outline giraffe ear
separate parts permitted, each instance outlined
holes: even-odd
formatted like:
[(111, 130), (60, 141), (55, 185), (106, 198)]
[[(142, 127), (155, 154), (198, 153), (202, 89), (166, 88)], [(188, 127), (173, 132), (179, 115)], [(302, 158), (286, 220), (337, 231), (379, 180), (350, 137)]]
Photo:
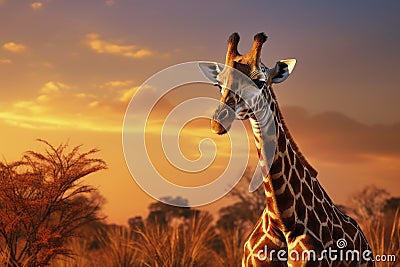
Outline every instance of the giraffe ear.
[(215, 85), (218, 85), (219, 83), (217, 79), (218, 74), (223, 70), (224, 66), (223, 64), (220, 64), (212, 62), (202, 62), (198, 64), (200, 68), (205, 77)]
[(285, 81), (294, 69), (296, 63), (296, 59), (288, 59), (286, 60), (281, 60), (277, 62), (275, 66), (272, 70), (272, 75), (271, 79), (272, 83), (279, 83)]

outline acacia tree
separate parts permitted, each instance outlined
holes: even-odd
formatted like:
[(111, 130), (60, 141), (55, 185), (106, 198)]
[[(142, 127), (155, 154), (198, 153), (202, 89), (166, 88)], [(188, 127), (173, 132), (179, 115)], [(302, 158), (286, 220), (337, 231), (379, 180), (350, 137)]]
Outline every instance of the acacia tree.
[(25, 152), (21, 160), (10, 163), (0, 163), (0, 248), (1, 258), (6, 261), (6, 266), (43, 266), (58, 255), (71, 255), (64, 246), (68, 238), (76, 235), (79, 227), (88, 222), (99, 219), (99, 204), (96, 198), (91, 198), (90, 193), (97, 189), (91, 186), (83, 184), (81, 180), (87, 175), (106, 168), (106, 163), (102, 160), (91, 157), (99, 150), (93, 149), (84, 153), (79, 153), (80, 145), (67, 152), (67, 144), (62, 144), (55, 148), (46, 141), (38, 140), (48, 146), (44, 154), (32, 151)]
[(351, 197), (348, 209), (361, 223), (366, 222), (375, 222), (378, 218), (383, 216), (384, 208), (386, 203), (390, 197), (390, 195), (385, 189), (376, 187), (375, 185), (368, 185), (358, 192), (355, 192)]
[[(162, 202), (158, 201), (150, 204), (148, 208), (149, 212), (146, 222), (156, 224), (163, 227), (167, 227), (171, 224), (174, 219), (181, 219), (185, 220), (197, 215), (199, 211), (188, 207), (188, 200), (181, 197), (180, 196), (176, 197), (167, 196), (161, 198)], [(170, 205), (165, 203), (173, 203), (177, 206)]]
[(217, 222), (217, 227), (220, 229), (227, 230), (237, 228), (245, 234), (254, 227), (261, 215), (265, 207), (266, 203), (264, 190), (264, 186), (260, 186), (256, 191), (249, 193), (249, 185), (253, 176), (253, 169), (247, 168), (239, 184), (226, 196), (232, 199), (234, 203), (219, 210), (219, 218)]

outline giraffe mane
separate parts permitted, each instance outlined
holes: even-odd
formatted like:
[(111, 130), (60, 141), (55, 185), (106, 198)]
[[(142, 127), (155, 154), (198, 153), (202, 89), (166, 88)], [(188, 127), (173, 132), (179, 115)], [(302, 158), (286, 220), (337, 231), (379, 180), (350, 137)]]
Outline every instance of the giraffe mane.
[(284, 118), (282, 114), (281, 110), (277, 101), (276, 95), (272, 87), (269, 87), (270, 91), (273, 99), (274, 99), (279, 118), (280, 118), (282, 125), (286, 135), (289, 140), (293, 150), (295, 151), (300, 161), (309, 171), (312, 177), (317, 177), (318, 173), (318, 172), (308, 161), (300, 150), (297, 144), (293, 138), (288, 128)]

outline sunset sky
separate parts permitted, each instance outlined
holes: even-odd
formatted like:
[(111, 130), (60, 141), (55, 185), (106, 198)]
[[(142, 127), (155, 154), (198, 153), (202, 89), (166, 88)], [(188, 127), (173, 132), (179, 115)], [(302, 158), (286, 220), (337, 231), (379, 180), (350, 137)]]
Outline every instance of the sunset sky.
[[(265, 31), (269, 37), (262, 51), (262, 61), (271, 68), (278, 59), (296, 58), (299, 62), (288, 80), (274, 87), (289, 128), (304, 154), (319, 172), (318, 179), (335, 202), (345, 204), (351, 194), (370, 184), (384, 188), (395, 196), (400, 196), (400, 111), (398, 102), (400, 98), (400, 30), (400, 2), (392, 0), (368, 1), (176, 1), (99, 0), (81, 1), (53, 0), (31, 1), (0, 0), (0, 127), (1, 131), (0, 154), (3, 161), (17, 160), (24, 151), (33, 149), (43, 151), (43, 145), (34, 140), (38, 138), (47, 140), (54, 145), (67, 142), (72, 146), (83, 144), (83, 151), (96, 147), (102, 150), (98, 155), (108, 163), (109, 169), (92, 175), (86, 181), (96, 186), (107, 201), (104, 211), (110, 222), (125, 223), (130, 216), (145, 215), (148, 204), (153, 200), (140, 189), (132, 178), (126, 166), (122, 149), (122, 124), (127, 105), (139, 86), (154, 73), (174, 64), (195, 60), (224, 61), (227, 37), (235, 31), (242, 35), (238, 50), (245, 54), (250, 47), (254, 33)], [(220, 156), (213, 172), (203, 174), (202, 181), (212, 180), (225, 161), (228, 136), (217, 137), (210, 133), (207, 121), (198, 121), (186, 126), (181, 142), (186, 156), (195, 159), (198, 155), (198, 140), (207, 137), (215, 139)], [(155, 118), (163, 118), (180, 100), (204, 95), (218, 97), (216, 88), (203, 85), (184, 88), (171, 94), (155, 113)], [(178, 176), (179, 183), (197, 184), (196, 177)], [(152, 157), (162, 156), (159, 148), (155, 147)], [(160, 168), (165, 170), (166, 163), (161, 163)]]

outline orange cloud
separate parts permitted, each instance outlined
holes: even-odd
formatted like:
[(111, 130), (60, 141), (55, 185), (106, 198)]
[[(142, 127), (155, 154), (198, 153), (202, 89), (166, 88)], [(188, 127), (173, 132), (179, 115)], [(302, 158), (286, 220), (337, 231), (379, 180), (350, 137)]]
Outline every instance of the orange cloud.
[(30, 5), (32, 9), (36, 11), (41, 9), (43, 7), (43, 3), (39, 2), (32, 2), (34, 3), (30, 3), (32, 4)]
[(34, 115), (42, 113), (46, 110), (46, 107), (42, 105), (39, 105), (33, 101), (18, 101), (14, 103), (13, 102), (13, 107), (21, 112), (26, 112), (32, 115)]
[(117, 55), (129, 58), (141, 58), (150, 56), (154, 53), (148, 49), (140, 48), (134, 45), (123, 45), (114, 43), (107, 41), (101, 39), (99, 34), (93, 33), (86, 35), (85, 43), (87, 44), (89, 48), (97, 53), (104, 54), (110, 54)]
[(112, 98), (115, 100), (126, 103), (130, 101), (132, 97), (137, 91), (139, 88), (139, 86), (133, 86), (133, 81), (131, 80), (122, 80), (124, 81), (118, 80), (113, 80), (107, 82), (100, 86), (100, 88), (110, 90), (115, 96)]
[(113, 0), (106, 0), (105, 2), (107, 6), (113, 6), (115, 3), (115, 1)]
[(3, 46), (2, 46), (4, 50), (14, 53), (21, 53), (25, 51), (26, 51), (27, 47), (25, 45), (16, 43), (14, 42), (10, 42), (3, 44)]
[(13, 62), (9, 59), (5, 58), (0, 58), (0, 64), (9, 64)]
[(67, 128), (111, 132), (121, 132), (123, 118), (127, 104), (138, 89), (131, 80), (113, 80), (91, 88), (85, 88), (86, 92), (82, 92), (79, 86), (69, 85), (59, 81), (49, 81), (44, 84), (37, 90), (37, 94), (30, 99), (21, 99), (15, 102), (1, 103), (0, 117), (5, 123), (24, 128), (51, 129)]
[(108, 88), (106, 87), (113, 88), (117, 88), (131, 86), (133, 82), (132, 80), (126, 80), (122, 81), (118, 80), (115, 80), (107, 82), (105, 84), (100, 87)]
[(47, 82), (40, 90), (41, 93), (54, 93), (58, 92), (63, 89), (68, 89), (69, 87), (69, 86), (63, 83), (59, 82), (49, 81), (51, 82)]
[(138, 85), (137, 87), (133, 87), (129, 89), (124, 90), (120, 92), (121, 96), (119, 97), (119, 101), (122, 102), (129, 102), (133, 96), (137, 91), (139, 89)]

